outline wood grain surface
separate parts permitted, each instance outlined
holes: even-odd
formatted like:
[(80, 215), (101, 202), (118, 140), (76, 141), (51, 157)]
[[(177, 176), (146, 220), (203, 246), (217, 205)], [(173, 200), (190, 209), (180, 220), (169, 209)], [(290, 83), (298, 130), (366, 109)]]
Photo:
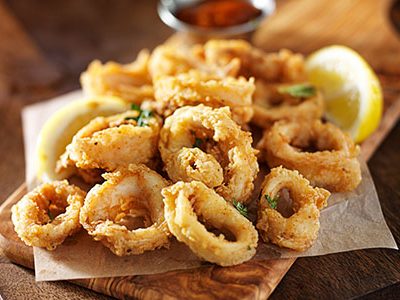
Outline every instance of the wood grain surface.
[[(11, 36), (4, 28), (12, 28), (12, 38), (6, 46), (0, 46), (0, 106), (1, 119), (0, 138), (8, 143), (0, 143), (0, 152), (4, 158), (0, 168), (0, 196), (3, 200), (23, 179), (23, 163), (19, 111), (23, 105), (47, 98), (77, 86), (78, 74), (92, 58), (111, 59), (129, 61), (141, 47), (152, 47), (167, 37), (170, 31), (157, 20), (155, 14), (155, 1), (119, 1), (113, 7), (106, 1), (44, 1), (36, 2), (20, 0), (4, 2), (0, 0), (0, 37)], [(396, 286), (400, 281), (398, 252), (377, 249), (356, 251), (313, 258), (302, 258), (297, 260), (271, 298), (332, 298), (347, 298), (365, 295), (391, 298), (397, 291)], [(252, 264), (226, 269), (215, 267), (201, 269), (195, 272), (182, 271), (167, 275), (138, 276), (112, 279), (80, 280), (74, 282), (120, 298), (149, 298), (172, 297), (178, 290), (182, 298), (194, 297), (199, 298), (266, 298), (278, 283), (269, 277), (272, 271), (278, 281), (294, 261), (280, 261)], [(279, 1), (278, 13), (261, 27), (266, 42), (260, 46), (272, 50), (287, 47), (306, 53), (324, 45), (313, 40), (327, 35), (326, 44), (341, 42), (350, 45), (359, 32), (364, 38), (363, 48), (368, 46), (366, 37), (377, 36), (376, 32), (363, 35), (364, 29), (359, 23), (348, 24), (350, 10), (356, 16), (355, 8), (363, 3), (370, 8), (363, 15), (366, 22), (378, 15), (383, 15), (389, 1), (380, 1), (378, 7), (371, 1), (350, 1), (352, 6), (333, 4), (327, 1), (316, 10), (310, 9), (316, 1)], [(11, 264), (0, 255), (0, 294), (7, 299), (91, 299), (101, 296), (82, 289), (74, 288), (67, 283), (44, 283), (34, 284), (32, 273)], [(399, 210), (399, 165), (398, 154), (400, 129), (398, 125), (369, 164), (378, 190), (385, 216), (397, 240), (399, 239), (399, 219), (395, 212)], [(375, 51), (380, 60), (378, 65), (372, 60), (375, 56), (367, 57), (372, 64), (379, 67), (378, 72), (383, 83), (387, 103), (398, 105), (399, 87), (399, 76), (391, 63), (392, 59), (381, 58), (388, 53), (397, 53), (385, 49), (399, 50), (398, 43), (388, 24), (379, 23), (386, 27), (383, 31), (379, 28), (379, 34), (385, 33), (384, 43), (373, 43)], [(304, 40), (302, 25), (322, 17), (321, 9), (336, 14), (337, 23), (330, 31), (317, 25), (312, 31), (307, 25), (306, 37), (310, 40)], [(386, 111), (392, 121), (385, 124), (366, 149), (373, 149), (379, 144), (384, 132), (388, 132), (398, 116), (398, 112), (392, 107)], [(336, 40), (337, 34), (336, 29), (346, 23), (353, 35), (347, 35), (347, 40)], [(28, 247), (15, 246), (24, 256), (31, 251)], [(282, 30), (285, 26), (289, 27), (283, 36), (273, 35), (274, 31)], [(22, 263), (31, 267), (33, 262), (28, 259)], [(347, 10), (341, 19), (339, 7)], [(12, 55), (6, 55), (2, 47), (8, 48)], [(27, 71), (19, 72), (22, 62)], [(315, 44), (306, 48), (311, 39)], [(329, 9), (329, 5), (336, 5), (336, 9)], [(297, 17), (292, 15), (291, 11), (297, 11)], [(268, 27), (271, 34), (264, 30)], [(257, 34), (256, 41), (261, 41)], [(13, 45), (14, 40), (20, 41)]]

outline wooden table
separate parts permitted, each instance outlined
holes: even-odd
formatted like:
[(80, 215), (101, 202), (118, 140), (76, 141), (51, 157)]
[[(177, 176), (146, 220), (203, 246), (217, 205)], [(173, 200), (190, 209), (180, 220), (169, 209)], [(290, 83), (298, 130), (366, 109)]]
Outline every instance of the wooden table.
[[(168, 37), (172, 32), (159, 21), (156, 15), (156, 1), (121, 0), (115, 1), (98, 0), (40, 1), (20, 0), (8, 1), (0, 0), (0, 152), (1, 156), (0, 171), (0, 203), (24, 181), (24, 162), (20, 111), (24, 105), (40, 101), (79, 87), (79, 74), (94, 57), (104, 60), (114, 59), (123, 62), (129, 62), (142, 47), (153, 47)], [(371, 249), (330, 255), (319, 257), (298, 259), (270, 298), (306, 298), (331, 298), (400, 299), (400, 252), (391, 250)], [(400, 239), (400, 157), (398, 152), (400, 148), (400, 126), (398, 123), (370, 161), (369, 166), (377, 188), (386, 220), (398, 243)], [(108, 299), (101, 295), (65, 282), (45, 283), (35, 283), (33, 272), (10, 263), (0, 252), (0, 295), (5, 299)], [(388, 91), (399, 94), (400, 90)]]

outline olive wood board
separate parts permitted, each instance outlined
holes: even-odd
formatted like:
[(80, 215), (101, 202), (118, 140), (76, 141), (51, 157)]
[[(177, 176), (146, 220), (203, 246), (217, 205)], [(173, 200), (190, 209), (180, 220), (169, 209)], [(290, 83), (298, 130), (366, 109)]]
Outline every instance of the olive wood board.
[[(384, 139), (386, 135), (397, 122), (400, 112), (400, 55), (400, 40), (396, 38), (387, 20), (386, 10), (391, 1), (360, 0), (354, 1), (318, 1), (299, 0), (278, 2), (278, 13), (266, 21), (255, 34), (253, 42), (258, 46), (271, 51), (286, 47), (306, 54), (325, 45), (334, 44), (345, 44), (355, 49), (365, 56), (379, 74), (385, 94), (385, 111), (379, 129), (361, 145), (361, 155), (365, 160), (369, 159)], [(196, 269), (174, 271), (162, 274), (122, 277), (72, 280), (71, 282), (120, 299), (267, 299), (294, 262), (294, 258), (262, 261), (252, 261), (233, 267), (206, 266)], [(32, 269), (34, 265), (32, 249), (21, 242), (14, 231), (10, 218), (10, 209), (26, 192), (26, 187), (23, 183), (0, 207), (0, 248), (11, 261)], [(329, 14), (321, 14), (322, 11), (329, 11)]]

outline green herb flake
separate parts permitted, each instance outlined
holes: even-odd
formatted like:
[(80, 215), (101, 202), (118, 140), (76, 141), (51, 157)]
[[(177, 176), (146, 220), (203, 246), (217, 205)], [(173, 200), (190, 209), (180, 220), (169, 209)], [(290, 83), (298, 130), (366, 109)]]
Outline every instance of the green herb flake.
[(138, 105), (134, 104), (132, 104), (131, 107), (132, 110), (139, 112), (139, 115), (136, 117), (126, 117), (125, 120), (134, 120), (137, 122), (137, 126), (141, 127), (148, 126), (149, 126), (149, 117), (150, 119), (153, 115), (152, 111), (146, 110), (142, 110)]
[(193, 146), (194, 147), (201, 148), (199, 147), (203, 144), (203, 140), (199, 138), (196, 137)]
[(153, 116), (152, 111), (146, 110), (142, 110), (141, 113), (142, 116), (146, 118), (148, 118), (152, 116), (152, 114)]
[(247, 218), (248, 216), (248, 210), (246, 206), (239, 202), (235, 200), (233, 202), (234, 207), (241, 213), (239, 214), (241, 214)]
[(137, 121), (138, 118), (136, 117), (125, 117), (125, 120), (133, 120)]
[(279, 93), (284, 94), (288, 94), (294, 97), (299, 98), (308, 98), (314, 96), (316, 93), (316, 88), (313, 86), (309, 84), (297, 84), (288, 86), (282, 87), (281, 86), (278, 90)]
[(247, 249), (250, 251), (252, 249), (250, 245), (248, 245)]
[(135, 104), (131, 104), (131, 110), (133, 110), (141, 112), (141, 109), (139, 105)]
[(276, 209), (277, 208), (278, 200), (279, 202), (279, 197), (277, 197), (273, 198), (266, 194), (266, 195), (263, 196), (266, 198), (266, 199), (269, 205), (272, 209)]
[(49, 209), (47, 213), (51, 221), (53, 221), (56, 217), (57, 216), (53, 215), (51, 211)]

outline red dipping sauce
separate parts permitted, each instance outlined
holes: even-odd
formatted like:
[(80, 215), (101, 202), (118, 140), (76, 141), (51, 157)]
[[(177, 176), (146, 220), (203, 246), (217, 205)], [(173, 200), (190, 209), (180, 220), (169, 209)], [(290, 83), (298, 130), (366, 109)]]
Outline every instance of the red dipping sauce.
[(207, 28), (226, 27), (245, 23), (261, 15), (263, 11), (253, 6), (250, 2), (243, 0), (205, 0), (192, 6), (184, 7), (177, 11), (175, 14), (178, 19), (189, 24)]

